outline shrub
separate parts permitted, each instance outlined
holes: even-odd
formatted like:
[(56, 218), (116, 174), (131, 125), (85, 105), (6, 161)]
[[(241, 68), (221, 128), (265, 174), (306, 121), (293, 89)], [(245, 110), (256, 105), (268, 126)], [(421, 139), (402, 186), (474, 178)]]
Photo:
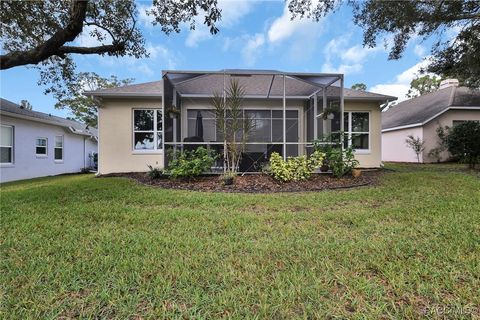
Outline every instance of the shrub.
[(167, 173), (173, 178), (192, 178), (200, 175), (204, 172), (209, 170), (213, 164), (217, 157), (214, 150), (208, 150), (203, 147), (199, 147), (192, 151), (182, 151), (172, 152), (167, 170)]
[(446, 144), (451, 155), (468, 164), (470, 168), (475, 168), (475, 165), (480, 162), (480, 122), (474, 121), (466, 121), (457, 125), (456, 125), (449, 129), (446, 138)]
[(154, 167), (150, 165), (148, 165), (149, 170), (147, 173), (148, 176), (152, 179), (158, 179), (162, 177), (163, 175), (163, 170), (157, 167)]
[(354, 157), (354, 153), (352, 148), (347, 148), (343, 150), (339, 148), (337, 149), (332, 149), (328, 155), (329, 159), (329, 165), (331, 169), (334, 176), (337, 177), (341, 177), (351, 172), (359, 163)]
[(295, 157), (289, 157), (286, 161), (277, 153), (272, 153), (269, 161), (268, 172), (274, 179), (284, 182), (305, 180), (309, 178), (315, 170), (322, 165), (324, 154), (316, 150), (308, 159), (306, 155)]
[(409, 135), (405, 141), (405, 142), (409, 148), (410, 147), (413, 150), (416, 155), (418, 163), (420, 163), (420, 155), (425, 149), (425, 145), (424, 147), (425, 142), (426, 141), (424, 141), (418, 137), (415, 138), (413, 135)]

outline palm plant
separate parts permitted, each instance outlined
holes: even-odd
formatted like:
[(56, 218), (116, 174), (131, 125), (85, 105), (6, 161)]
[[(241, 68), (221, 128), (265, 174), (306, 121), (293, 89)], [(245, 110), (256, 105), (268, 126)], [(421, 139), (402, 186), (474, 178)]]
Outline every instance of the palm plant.
[(253, 124), (251, 119), (244, 115), (242, 107), (245, 91), (244, 87), (235, 80), (231, 80), (230, 85), (226, 87), (223, 94), (215, 93), (212, 101), (215, 111), (216, 125), (218, 130), (224, 141), (224, 171), (229, 173), (236, 174), (240, 161), (250, 134), (253, 129)]

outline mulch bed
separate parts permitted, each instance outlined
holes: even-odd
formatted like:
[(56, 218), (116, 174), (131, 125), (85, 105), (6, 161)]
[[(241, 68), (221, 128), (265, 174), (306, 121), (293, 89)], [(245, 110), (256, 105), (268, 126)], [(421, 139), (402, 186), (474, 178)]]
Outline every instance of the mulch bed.
[(168, 189), (173, 189), (215, 192), (232, 192), (255, 193), (292, 192), (317, 191), (331, 189), (338, 189), (353, 188), (378, 184), (379, 176), (383, 173), (380, 171), (369, 171), (363, 172), (361, 176), (357, 178), (347, 176), (340, 178), (334, 178), (333, 176), (324, 174), (314, 174), (309, 180), (296, 182), (282, 183), (275, 180), (269, 176), (264, 174), (249, 174), (242, 176), (237, 176), (233, 185), (225, 186), (222, 182), (219, 175), (209, 175), (198, 177), (189, 181), (181, 179), (173, 180), (164, 177), (157, 179), (152, 179), (144, 173), (126, 173), (103, 175), (108, 176), (124, 177), (132, 179), (142, 184)]

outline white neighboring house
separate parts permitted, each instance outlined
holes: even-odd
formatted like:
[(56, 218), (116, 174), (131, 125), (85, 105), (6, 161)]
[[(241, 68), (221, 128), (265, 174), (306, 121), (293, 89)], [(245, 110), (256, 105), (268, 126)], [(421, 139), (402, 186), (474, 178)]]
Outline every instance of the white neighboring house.
[(25, 109), (14, 103), (4, 99), (0, 99), (0, 121), (1, 125), (0, 140), (0, 182), (5, 182), (60, 174), (80, 172), (82, 168), (93, 167), (93, 156), (97, 151), (97, 128), (89, 128), (84, 124), (48, 114)]

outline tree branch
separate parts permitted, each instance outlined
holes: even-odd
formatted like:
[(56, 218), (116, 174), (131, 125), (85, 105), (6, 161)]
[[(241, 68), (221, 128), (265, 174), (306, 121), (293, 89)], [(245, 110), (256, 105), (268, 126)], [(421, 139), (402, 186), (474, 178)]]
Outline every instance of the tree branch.
[(125, 48), (124, 42), (109, 45), (105, 45), (93, 47), (89, 47), (67, 46), (63, 46), (59, 48), (56, 54), (60, 56), (71, 53), (82, 54), (96, 54), (111, 53), (121, 51)]
[(0, 56), (0, 70), (8, 69), (17, 66), (32, 64), (37, 64), (40, 62), (45, 60), (54, 55), (60, 54), (62, 53), (57, 51), (67, 42), (73, 41), (83, 30), (83, 23), (86, 17), (87, 5), (87, 0), (73, 0), (71, 16), (66, 27), (54, 33), (53, 36), (42, 44), (26, 51), (14, 51)]

